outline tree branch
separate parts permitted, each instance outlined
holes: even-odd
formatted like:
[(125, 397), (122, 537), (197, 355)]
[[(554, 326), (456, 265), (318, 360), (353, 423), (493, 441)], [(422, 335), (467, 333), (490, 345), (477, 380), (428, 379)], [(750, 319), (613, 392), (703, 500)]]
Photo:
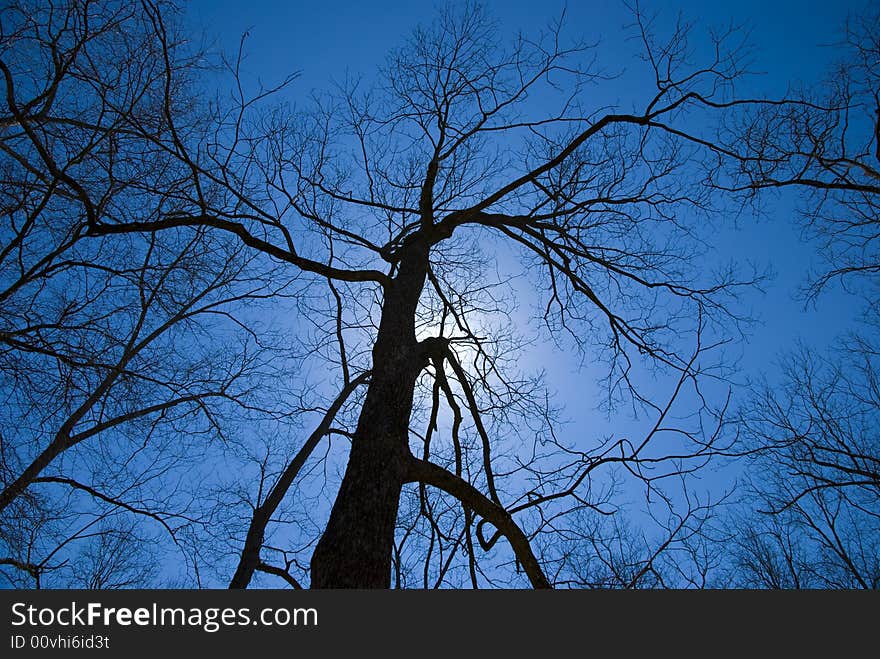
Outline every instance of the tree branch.
[(432, 463), (412, 457), (408, 465), (408, 478), (410, 482), (421, 482), (435, 487), (458, 499), (463, 504), (494, 525), (508, 540), (518, 561), (526, 573), (533, 587), (537, 589), (552, 588), (531, 548), (526, 536), (506, 510), (486, 497), (465, 480)]

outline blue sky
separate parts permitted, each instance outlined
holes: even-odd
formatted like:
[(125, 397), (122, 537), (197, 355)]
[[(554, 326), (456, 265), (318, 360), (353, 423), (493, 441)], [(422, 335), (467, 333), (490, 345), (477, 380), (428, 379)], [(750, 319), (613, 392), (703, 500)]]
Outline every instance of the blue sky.
[[(250, 55), (253, 68), (270, 76), (294, 69), (302, 71), (304, 86), (321, 85), (329, 76), (341, 73), (346, 68), (368, 72), (416, 23), (430, 19), (435, 2), (325, 0), (321, 2), (281, 2), (277, 0), (191, 0), (187, 12), (194, 25), (230, 44), (234, 44), (243, 30), (251, 28)], [(642, 3), (644, 7), (671, 19), (679, 13), (704, 25), (735, 23), (749, 25), (758, 60), (779, 80), (802, 76), (811, 79), (811, 69), (823, 61), (821, 45), (829, 42), (848, 12), (865, 4), (851, 0), (833, 3), (784, 0), (707, 3), (696, 0)], [(630, 20), (624, 3), (617, 0), (595, 0), (568, 2), (554, 0), (538, 3), (526, 0), (490, 1), (485, 3), (506, 28), (528, 30), (542, 25), (565, 9), (571, 31), (589, 38), (601, 36), (627, 58), (632, 52), (630, 44), (619, 42), (619, 28)]]

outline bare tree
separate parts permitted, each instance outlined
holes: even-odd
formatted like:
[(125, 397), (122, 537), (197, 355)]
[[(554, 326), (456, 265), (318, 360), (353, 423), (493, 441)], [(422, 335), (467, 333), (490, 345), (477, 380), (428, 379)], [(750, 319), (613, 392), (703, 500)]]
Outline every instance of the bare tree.
[(800, 208), (808, 235), (819, 241), (826, 268), (813, 274), (808, 293), (814, 298), (831, 280), (851, 284), (868, 281), (870, 306), (877, 304), (872, 281), (880, 270), (878, 248), (880, 213), (880, 12), (872, 7), (851, 18), (845, 27), (843, 40), (837, 51), (839, 58), (822, 83), (791, 94), (787, 102), (758, 104), (750, 107), (748, 112), (737, 113), (731, 124), (730, 141), (736, 143), (742, 155), (735, 189), (759, 193), (788, 189), (800, 194)]
[[(182, 550), (187, 530), (203, 522), (193, 505), (198, 498), (198, 479), (181, 485), (182, 474), (193, 474), (213, 440), (227, 441), (237, 425), (268, 418), (281, 422), (295, 412), (275, 406), (284, 387), (267, 388), (293, 356), (294, 346), (274, 349), (271, 332), (260, 332), (249, 307), (266, 298), (284, 299), (290, 282), (234, 240), (188, 228), (173, 233), (96, 239), (84, 235), (93, 218), (158, 215), (175, 196), (173, 170), (181, 165), (143, 136), (168, 130), (159, 99), (168, 94), (148, 14), (133, 3), (40, 3), (8, 3), (2, 11), (0, 66), (4, 79), (4, 114), (0, 121), (0, 169), (2, 173), (0, 245), (0, 500), (3, 562), (39, 586), (45, 573), (53, 584), (122, 585), (113, 575), (129, 570), (96, 563), (94, 580), (77, 561), (94, 562), (102, 552), (126, 562), (135, 538), (133, 519), (166, 535), (172, 546)], [(130, 583), (143, 585), (154, 572), (145, 566)]]
[[(199, 341), (199, 314), (222, 313), (259, 347), (263, 338), (233, 312), (256, 298), (291, 299), (310, 358), (326, 361), (319, 375), (339, 381), (277, 415), (248, 398), (273, 384), (264, 380), (231, 394), (242, 373), (202, 357), (188, 379), (163, 372), (155, 359), (138, 362), (143, 323), (103, 332), (121, 343), (114, 360), (104, 361), (112, 346), (95, 345), (96, 354), (76, 358), (97, 373), (82, 402), (69, 396), (48, 457), (12, 480), (12, 502), (83, 432), (97, 435), (109, 421), (172, 416), (171, 426), (191, 435), (198, 414), (254, 469), (223, 476), (242, 480), (235, 505), (217, 505), (207, 534), (224, 533), (240, 551), (231, 586), (246, 587), (256, 571), (314, 587), (388, 587), (391, 583), (433, 585), (608, 585), (612, 578), (573, 574), (569, 539), (580, 536), (579, 550), (607, 557), (615, 585), (663, 584), (662, 557), (677, 548), (689, 551), (708, 508), (678, 483), (718, 454), (727, 398), (710, 390), (724, 374), (714, 354), (736, 332), (735, 294), (748, 281), (704, 267), (701, 224), (723, 207), (713, 186), (726, 159), (739, 157), (715, 134), (717, 116), (753, 102), (733, 95), (740, 68), (735, 32), (714, 36), (707, 62), (691, 62), (686, 24), (659, 40), (648, 17), (635, 10), (633, 27), (652, 86), (626, 108), (610, 108), (591, 91), (606, 79), (588, 43), (566, 43), (561, 20), (536, 36), (505, 40), (480, 6), (447, 7), (391, 54), (375, 85), (351, 81), (302, 110), (263, 104), (278, 88), (249, 91), (234, 60), (229, 66), (234, 95), (200, 103), (199, 59), (176, 31), (173, 6), (144, 0), (141, 4), (69, 2), (50, 12), (15, 6), (0, 69), (5, 76), (4, 166), (23, 188), (7, 200), (11, 254), (27, 243), (23, 227), (40, 227), (53, 203), (63, 204), (70, 227), (36, 261), (39, 273), (66, 257), (66, 241), (88, 252), (67, 270), (80, 283), (108, 249), (111, 281), (128, 278), (137, 309), (152, 308), (152, 276), (181, 272), (156, 309), (183, 334), (174, 337), (173, 366), (218, 344)], [(646, 419), (644, 433), (591, 437), (564, 429), (543, 378), (518, 363), (533, 350), (530, 341), (555, 342), (583, 363), (604, 363), (610, 404), (624, 403)], [(659, 538), (642, 542), (640, 558), (615, 551), (584, 519), (617, 511), (610, 473), (612, 469), (664, 509)], [(220, 419), (205, 401), (210, 395), (273, 419), (305, 411), (318, 421), (288, 445), (256, 450), (254, 432), (231, 442), (226, 418)], [(327, 473), (321, 492), (333, 505), (315, 534), (304, 530), (293, 547), (268, 541), (309, 462)], [(116, 406), (145, 401), (123, 412), (104, 403), (115, 382), (140, 382), (155, 367), (147, 382), (173, 397), (125, 393)], [(338, 492), (333, 488), (333, 460), (314, 453), (323, 437), (343, 437), (347, 456)], [(52, 481), (108, 503), (123, 503), (65, 471)], [(96, 104), (87, 111), (59, 113), (72, 87)], [(19, 44), (35, 41), (47, 71), (40, 78)], [(516, 302), (533, 296), (540, 302), (534, 323), (518, 314)], [(283, 373), (284, 360), (259, 360), (258, 375)], [(119, 270), (127, 248), (142, 256), (140, 267)], [(182, 262), (151, 260), (159, 244)], [(26, 571), (36, 563), (12, 556)], [(60, 338), (42, 340), (55, 351)], [(309, 550), (309, 574), (300, 555)]]
[(805, 349), (789, 357), (785, 365), (783, 386), (764, 387), (744, 416), (745, 437), (752, 451), (752, 497), (760, 515), (739, 522), (739, 560), (749, 569), (739, 570), (740, 576), (750, 586), (749, 575), (766, 587), (878, 588), (880, 580), (880, 448), (876, 431), (880, 406), (876, 351), (860, 340), (856, 339), (826, 360)]
[(821, 86), (791, 96), (788, 102), (750, 107), (731, 124), (747, 155), (739, 161), (738, 189), (756, 193), (787, 189), (798, 194), (808, 236), (818, 240), (824, 268), (814, 274), (807, 289), (809, 301), (821, 305), (819, 294), (833, 281), (862, 294), (866, 302), (863, 326), (841, 338), (825, 357), (804, 347), (783, 357), (782, 375), (758, 386), (740, 421), (752, 463), (750, 504), (756, 512), (739, 511), (733, 525), (733, 583), (750, 587), (795, 588), (802, 587), (877, 588), (880, 545), (880, 451), (876, 431), (880, 400), (877, 387), (877, 274), (880, 270), (877, 247), (880, 231), (880, 12), (871, 7), (848, 21), (838, 61)]

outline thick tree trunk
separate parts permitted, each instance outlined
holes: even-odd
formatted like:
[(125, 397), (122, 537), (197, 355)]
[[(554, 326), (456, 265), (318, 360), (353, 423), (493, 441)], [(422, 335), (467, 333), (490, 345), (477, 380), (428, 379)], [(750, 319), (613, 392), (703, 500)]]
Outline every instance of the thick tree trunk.
[(311, 587), (316, 588), (388, 588), (390, 584), (392, 548), (401, 489), (406, 480), (409, 461), (408, 432), (415, 382), (425, 361), (415, 335), (415, 311), (425, 280), (428, 258), (428, 246), (420, 241), (407, 246), (396, 277), (386, 286), (378, 334), (373, 349), (372, 375), (353, 439), (348, 465), (326, 528), (315, 550), (311, 563)]

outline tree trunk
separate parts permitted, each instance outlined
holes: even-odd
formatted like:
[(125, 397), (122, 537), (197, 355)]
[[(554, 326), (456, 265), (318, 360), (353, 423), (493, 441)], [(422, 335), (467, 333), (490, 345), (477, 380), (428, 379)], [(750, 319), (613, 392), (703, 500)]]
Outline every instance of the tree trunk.
[(415, 382), (425, 362), (415, 335), (415, 319), (416, 307), (425, 281), (428, 259), (428, 245), (423, 241), (413, 241), (405, 249), (397, 275), (385, 289), (379, 328), (373, 351), (372, 375), (353, 439), (347, 468), (326, 528), (316, 547), (311, 563), (311, 587), (316, 588), (389, 588), (393, 542), (401, 488), (406, 480), (409, 458), (408, 434)]
[(265, 513), (263, 508), (258, 508), (254, 513), (249, 527), (244, 546), (240, 555), (239, 562), (229, 585), (229, 589), (243, 589), (247, 588), (260, 562), (260, 555), (264, 540), (264, 532), (269, 520), (269, 515)]

